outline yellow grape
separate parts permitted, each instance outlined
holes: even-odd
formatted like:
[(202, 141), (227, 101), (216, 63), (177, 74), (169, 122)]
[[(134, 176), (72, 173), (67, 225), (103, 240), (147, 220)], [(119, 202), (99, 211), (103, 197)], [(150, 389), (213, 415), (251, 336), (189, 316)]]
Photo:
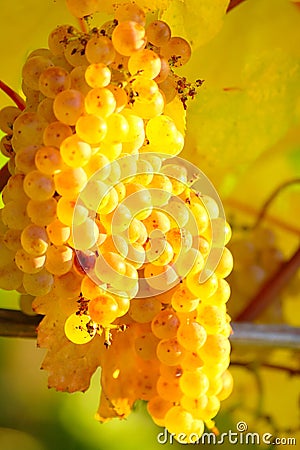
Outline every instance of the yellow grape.
[(91, 156), (91, 149), (90, 145), (75, 134), (69, 137), (68, 137), (62, 142), (60, 146), (60, 150), (61, 156), (64, 162), (70, 167), (74, 168), (78, 168), (82, 167), (87, 164)]
[(171, 30), (169, 26), (166, 22), (159, 20), (154, 20), (148, 25), (146, 29), (147, 40), (155, 46), (160, 47), (164, 45), (170, 40), (171, 36)]
[(96, 297), (89, 301), (88, 308), (88, 312), (93, 321), (104, 326), (106, 326), (113, 322), (117, 318), (118, 312), (118, 305), (112, 295), (107, 294), (103, 294)]
[(71, 86), (71, 82), (69, 74), (66, 70), (60, 67), (49, 67), (44, 70), (41, 74), (39, 78), (39, 90), (47, 97), (54, 99), (56, 95), (65, 90), (69, 89)]
[(85, 51), (86, 57), (89, 63), (93, 64), (102, 63), (108, 65), (114, 61), (115, 57), (115, 51), (111, 40), (106, 36), (99, 36), (97, 35), (88, 40)]
[(75, 125), (80, 116), (84, 113), (84, 97), (82, 93), (74, 89), (68, 89), (56, 95), (53, 106), (54, 112), (56, 119), (67, 125)]
[[(76, 123), (76, 132), (80, 139), (81, 139), (89, 144), (94, 145), (98, 144), (105, 138), (107, 131), (107, 124), (104, 118), (91, 114), (80, 117)], [(90, 161), (88, 159), (87, 163)]]
[(129, 56), (140, 50), (144, 48), (146, 43), (145, 30), (143, 26), (136, 22), (127, 20), (122, 22), (117, 25), (112, 34), (112, 40), (114, 47), (118, 53), (122, 55)]
[(80, 315), (76, 313), (72, 313), (67, 319), (64, 326), (64, 331), (66, 336), (72, 343), (77, 344), (86, 344), (92, 340), (96, 333), (96, 327), (89, 325), (90, 317), (86, 315)]
[(35, 154), (35, 163), (38, 170), (42, 173), (48, 175), (52, 175), (58, 172), (64, 168), (64, 164), (61, 155), (60, 151), (56, 148), (51, 146), (46, 146), (44, 147), (40, 147)]

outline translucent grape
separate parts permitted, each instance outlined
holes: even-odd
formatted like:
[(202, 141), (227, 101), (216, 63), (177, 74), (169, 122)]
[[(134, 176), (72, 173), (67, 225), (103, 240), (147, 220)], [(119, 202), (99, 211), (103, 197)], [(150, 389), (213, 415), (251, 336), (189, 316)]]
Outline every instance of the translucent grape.
[(78, 32), (73, 26), (69, 25), (61, 25), (57, 27), (49, 34), (48, 39), (48, 45), (51, 52), (55, 55), (63, 55), (66, 44), (71, 37), (77, 32)]
[(184, 39), (180, 37), (171, 37), (166, 44), (163, 45), (161, 49), (161, 54), (169, 60), (174, 67), (179, 67), (187, 63), (191, 56), (191, 47), (189, 43)]
[(209, 380), (206, 374), (201, 370), (203, 369), (199, 369), (195, 371), (184, 371), (179, 381), (180, 388), (182, 389), (183, 394), (192, 397), (198, 397), (206, 393), (209, 387)]
[(191, 292), (189, 290), (187, 287), (185, 282), (182, 282), (175, 291), (172, 296), (172, 307), (173, 307), (175, 311), (182, 312), (190, 312), (196, 309), (199, 303), (199, 299)]
[(79, 167), (80, 168), (71, 168), (60, 172), (54, 175), (55, 188), (58, 193), (64, 197), (73, 199), (83, 188), (87, 181), (87, 176), (83, 168)]
[(14, 134), (13, 139), (13, 146), (15, 151), (17, 152), (24, 147), (31, 146), (42, 143), (44, 130), (47, 126), (47, 122), (35, 113), (31, 112), (22, 112), (16, 119), (14, 122), (13, 129)]
[(71, 232), (70, 227), (64, 224), (60, 221), (56, 219), (48, 225), (46, 229), (50, 242), (51, 242), (55, 245), (62, 245), (66, 242), (67, 242), (70, 236)]
[(32, 171), (36, 170), (35, 160), (35, 156), (39, 146), (35, 145), (34, 146), (30, 146), (26, 147), (22, 150), (19, 150), (15, 157), (15, 166), (19, 173), (26, 174)]
[(69, 89), (71, 86), (71, 80), (68, 72), (64, 69), (60, 67), (49, 67), (44, 70), (41, 74), (39, 78), (39, 90), (47, 97), (54, 99), (56, 95), (65, 90)]
[(23, 230), (31, 221), (27, 214), (26, 208), (27, 204), (22, 201), (9, 201), (2, 210), (2, 220), (5, 225), (11, 229), (18, 230)]
[(150, 298), (132, 299), (130, 304), (129, 315), (133, 320), (139, 323), (146, 323), (151, 321), (161, 309), (161, 302), (155, 298), (151, 297)]
[(64, 55), (67, 61), (70, 65), (74, 67), (82, 65), (87, 65), (87, 60), (85, 56), (85, 47), (86, 41), (80, 37), (76, 38), (74, 38), (70, 40), (66, 43), (64, 53)]
[(174, 269), (170, 265), (162, 266), (156, 266), (150, 263), (145, 266), (144, 275), (148, 285), (154, 289), (164, 292), (171, 288), (177, 283), (178, 279), (177, 275)]
[(50, 292), (54, 282), (53, 276), (44, 268), (37, 273), (32, 274), (24, 273), (23, 280), (23, 285), (27, 293), (34, 296), (38, 296), (45, 295)]
[(74, 89), (81, 92), (84, 96), (91, 90), (91, 88), (87, 83), (85, 79), (85, 74), (87, 66), (88, 65), (81, 65), (83, 66), (78, 66), (74, 67), (72, 71), (70, 72), (71, 84), (72, 89)]
[(23, 184), (25, 176), (22, 174), (16, 174), (12, 176), (11, 176), (8, 181), (5, 187), (6, 190), (9, 198), (9, 200), (23, 201), (21, 200), (27, 201), (28, 199), (23, 189)]
[(164, 424), (164, 419), (167, 412), (173, 405), (172, 401), (167, 401), (160, 397), (161, 396), (156, 396), (152, 398), (151, 398), (147, 404), (147, 409), (153, 420), (158, 426), (163, 426)]
[(25, 177), (23, 186), (26, 194), (32, 199), (38, 201), (43, 201), (48, 199), (52, 197), (55, 191), (55, 187), (54, 182), (52, 177), (45, 174), (37, 170), (28, 173)]
[(186, 283), (188, 288), (193, 294), (197, 296), (201, 299), (205, 299), (209, 297), (214, 294), (217, 289), (218, 285), (218, 278), (213, 272), (210, 276), (206, 281), (202, 282), (199, 281), (200, 276), (201, 272), (197, 271), (196, 272), (192, 272), (187, 275)]
[(56, 120), (56, 118), (53, 111), (53, 104), (54, 102), (52, 98), (47, 98), (46, 96), (38, 105), (37, 110), (37, 114), (41, 117), (46, 121), (50, 123)]
[(38, 273), (44, 266), (46, 260), (46, 256), (44, 255), (38, 256), (34, 256), (29, 254), (24, 250), (21, 248), (19, 248), (16, 253), (15, 256), (15, 262), (18, 268), (23, 272), (31, 274)]
[(116, 319), (118, 311), (118, 305), (113, 296), (107, 294), (103, 294), (90, 300), (88, 307), (89, 314), (93, 321), (102, 325), (106, 326), (113, 322)]
[(112, 42), (108, 37), (104, 36), (93, 36), (87, 43), (85, 52), (87, 60), (92, 64), (102, 63), (108, 65), (114, 61), (115, 57), (115, 51)]
[(3, 242), (8, 249), (14, 251), (18, 250), (21, 246), (21, 239), (20, 241), (21, 234), (21, 230), (8, 229), (5, 233), (3, 237)]
[(61, 143), (68, 137), (72, 135), (72, 129), (68, 125), (58, 121), (57, 121), (50, 123), (45, 129), (43, 135), (43, 139), (45, 147), (46, 146), (59, 148)]
[(126, 106), (128, 102), (128, 97), (126, 91), (122, 88), (113, 84), (111, 84), (107, 86), (107, 90), (108, 89), (112, 92), (114, 96), (116, 101), (116, 105), (115, 112), (121, 112)]
[(197, 319), (203, 326), (209, 334), (220, 333), (224, 327), (226, 323), (226, 316), (225, 310), (220, 307), (213, 305), (201, 305), (198, 310), (198, 314)]
[(100, 62), (101, 63), (96, 63), (90, 64), (87, 68), (85, 72), (85, 78), (88, 85), (93, 88), (98, 88), (105, 87), (110, 84), (111, 78), (111, 72), (109, 68), (104, 63)]
[(68, 89), (59, 93), (55, 98), (53, 106), (55, 116), (58, 120), (67, 125), (75, 125), (77, 121), (84, 111), (84, 97), (82, 93), (74, 89)]
[(48, 175), (52, 175), (58, 172), (64, 168), (64, 164), (59, 150), (57, 148), (49, 146), (39, 148), (35, 154), (35, 164), (38, 170), (42, 173)]
[(158, 47), (164, 46), (170, 40), (171, 36), (171, 30), (169, 26), (166, 22), (160, 20), (157, 20), (153, 21), (147, 26), (146, 31), (147, 38), (149, 42)]
[(199, 323), (195, 322), (191, 322), (187, 323), (181, 323), (177, 331), (177, 338), (179, 343), (187, 350), (193, 352), (197, 352), (201, 348), (204, 343), (206, 339), (207, 335), (205, 328)]
[(193, 418), (192, 414), (185, 410), (180, 406), (174, 406), (168, 410), (165, 417), (165, 425), (169, 432), (176, 434), (184, 433), (188, 436), (190, 434), (193, 422)]
[(112, 34), (112, 40), (114, 47), (118, 53), (122, 55), (129, 56), (139, 50), (143, 49), (146, 43), (145, 30), (143, 26), (136, 22), (132, 21), (123, 21), (117, 25)]
[(182, 396), (183, 395), (179, 385), (179, 378), (173, 377), (174, 378), (163, 376), (159, 376), (157, 382), (157, 391), (159, 395), (163, 400), (173, 402), (179, 402)]
[(78, 250), (85, 250), (93, 247), (96, 243), (98, 239), (99, 235), (99, 230), (95, 222), (87, 216), (87, 219), (82, 223), (73, 227), (73, 239), (74, 247)]
[(44, 226), (49, 225), (52, 221), (56, 219), (56, 215), (57, 201), (52, 197), (48, 199), (43, 201), (30, 200), (27, 205), (27, 213), (33, 223), (40, 226)]
[(31, 224), (24, 228), (21, 235), (21, 243), (24, 250), (31, 255), (35, 256), (39, 256), (45, 254), (48, 248), (49, 242), (47, 234), (45, 228), (41, 227), (37, 225)]
[(9, 134), (10, 136), (13, 132), (13, 126), (14, 122), (16, 119), (21, 113), (20, 109), (14, 106), (7, 106), (1, 109), (0, 110), (0, 128), (3, 132)]
[(61, 144), (60, 148), (60, 152), (63, 160), (69, 167), (78, 168), (84, 166), (89, 160), (91, 156), (91, 148), (89, 144), (81, 139), (76, 135), (72, 135), (64, 140)]
[(208, 335), (206, 341), (202, 347), (199, 352), (200, 357), (206, 362), (210, 363), (221, 362), (227, 359), (229, 355), (230, 351), (230, 344), (227, 338), (220, 334), (215, 334), (213, 335)]
[[(132, 105), (132, 110), (134, 113), (142, 118), (147, 120), (160, 115), (163, 111), (165, 104), (164, 98), (160, 91), (154, 93), (150, 101), (143, 98), (134, 97)], [(148, 147), (146, 151), (150, 151)], [(163, 147), (160, 148), (163, 149)]]
[(89, 324), (90, 322), (90, 317), (86, 315), (79, 315), (73, 312), (67, 319), (64, 326), (64, 330), (67, 338), (73, 343), (78, 344), (84, 344), (90, 342), (96, 334), (96, 328)]
[(45, 266), (48, 271), (49, 272), (54, 275), (62, 275), (70, 271), (72, 267), (73, 263), (73, 252), (71, 248), (65, 245), (61, 246), (57, 246), (51, 245), (48, 249), (47, 253), (47, 257)]
[(39, 90), (39, 78), (43, 71), (50, 67), (54, 65), (51, 60), (42, 56), (35, 56), (28, 58), (22, 69), (22, 77), (27, 86), (34, 90)]
[(90, 114), (79, 118), (76, 124), (76, 132), (79, 138), (85, 141), (89, 144), (93, 145), (98, 144), (105, 138), (107, 131), (107, 125), (105, 119), (99, 116), (94, 115)]
[(172, 260), (174, 255), (172, 246), (164, 238), (160, 237), (158, 238), (151, 238), (146, 245), (146, 256), (148, 261), (155, 265), (162, 266), (169, 264)]
[(176, 338), (172, 338), (168, 339), (164, 339), (160, 341), (157, 347), (157, 356), (160, 361), (165, 364), (172, 366), (180, 364), (183, 358), (184, 354), (184, 350), (178, 342)]
[(161, 67), (161, 62), (160, 58), (154, 51), (147, 49), (143, 49), (131, 55), (128, 62), (128, 69), (132, 75), (141, 74), (145, 77), (150, 79), (154, 79), (160, 73)]
[(5, 266), (1, 267), (0, 268), (0, 288), (6, 290), (14, 290), (20, 288), (22, 284), (23, 276), (23, 272), (19, 270), (20, 269), (16, 266), (15, 262), (6, 262)]
[(98, 115), (102, 117), (107, 117), (115, 111), (116, 105), (116, 101), (113, 94), (109, 89), (105, 88), (95, 88), (90, 90), (86, 96), (85, 101), (85, 106), (87, 113), (92, 114)]
[(167, 339), (175, 337), (177, 333), (180, 323), (178, 318), (176, 314), (171, 310), (166, 309), (161, 311), (152, 319), (151, 326), (152, 331), (155, 336), (161, 339)]
[[(109, 177), (111, 170), (110, 162), (108, 158), (104, 155), (100, 153), (95, 153), (97, 154), (92, 155), (90, 159), (86, 165), (85, 165), (84, 169), (89, 178), (97, 172), (96, 178), (99, 180), (104, 181)], [(98, 117), (97, 118), (101, 120), (102, 118)]]

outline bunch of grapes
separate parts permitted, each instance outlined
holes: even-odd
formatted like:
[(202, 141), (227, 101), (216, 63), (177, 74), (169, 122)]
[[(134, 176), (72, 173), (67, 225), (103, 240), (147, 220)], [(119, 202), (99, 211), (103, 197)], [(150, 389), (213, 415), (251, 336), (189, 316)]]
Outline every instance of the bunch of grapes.
[[(146, 27), (146, 13), (133, 2), (117, 7), (113, 20), (88, 31), (80, 31), (69, 25), (59, 26), (49, 34), (49, 49), (38, 49), (29, 55), (23, 67), (23, 92), (26, 98), (25, 111), (9, 106), (0, 111), (0, 127), (6, 134), (1, 143), (1, 150), (9, 159), (10, 176), (2, 195), (4, 206), (1, 212), (0, 287), (9, 290), (15, 289), (30, 299), (36, 312), (47, 315), (50, 310), (59, 309), (66, 337), (72, 344), (88, 351), (90, 342), (101, 337), (100, 355), (102, 392), (98, 417), (102, 422), (112, 417), (126, 417), (137, 399), (148, 400), (148, 410), (155, 422), (173, 433), (203, 433), (205, 423), (210, 429), (222, 402), (232, 391), (232, 378), (228, 370), (230, 351), (230, 318), (225, 311), (231, 288), (225, 280), (232, 268), (232, 255), (225, 246), (231, 236), (219, 199), (211, 187), (202, 193), (209, 183), (196, 167), (177, 157), (184, 145), (184, 136), (170, 116), (165, 114), (166, 105), (178, 97), (186, 108), (186, 96), (195, 96), (195, 89), (175, 74), (173, 69), (186, 63), (192, 54), (189, 43), (181, 37), (173, 36), (167, 23), (156, 19)], [(70, 1), (68, 5), (75, 16), (81, 17), (96, 12), (99, 1)], [(55, 335), (56, 321), (50, 331)]]

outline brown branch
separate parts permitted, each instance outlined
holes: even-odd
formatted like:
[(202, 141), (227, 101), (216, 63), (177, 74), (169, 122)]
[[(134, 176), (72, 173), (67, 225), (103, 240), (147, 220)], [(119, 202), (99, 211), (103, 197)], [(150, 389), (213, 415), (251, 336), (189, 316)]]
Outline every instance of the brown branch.
[[(272, 364), (261, 362), (259, 362), (259, 366), (264, 368), (268, 368), (273, 370), (277, 370), (287, 372), (290, 376), (296, 375), (300, 375), (300, 367), (299, 369), (291, 368), (287, 366), (284, 366)], [(250, 370), (258, 369), (257, 368), (258, 364), (257, 363), (253, 364), (252, 362), (244, 362), (232, 360), (231, 361), (230, 365), (234, 366), (238, 366), (246, 368)]]
[(11, 175), (8, 168), (8, 164), (6, 163), (0, 170), (0, 192), (1, 192), (7, 183), (7, 182)]
[(274, 298), (289, 281), (294, 275), (300, 266), (300, 246), (290, 259), (282, 264), (272, 277), (266, 281), (266, 282), (242, 312), (234, 319), (238, 322), (247, 321), (247, 322), (252, 321), (258, 317), (271, 303)]
[(287, 181), (283, 183), (275, 189), (275, 190), (265, 202), (262, 207), (260, 212), (253, 226), (253, 228), (255, 228), (259, 226), (261, 222), (264, 218), (270, 205), (281, 192), (286, 188), (293, 185), (298, 184), (300, 183), (300, 178), (296, 178)]
[(237, 6), (245, 1), (246, 0), (231, 0), (229, 4), (226, 12), (228, 13), (229, 12)]
[[(285, 325), (261, 325), (250, 323), (236, 323), (232, 323), (233, 333), (230, 339), (234, 348), (242, 348), (246, 346), (256, 348), (269, 348), (274, 347), (279, 348), (300, 349), (300, 328), (292, 327)], [(13, 337), (19, 337), (36, 338), (36, 329), (43, 317), (42, 315), (32, 316), (28, 316), (17, 310), (0, 309), (0, 336)]]
[[(237, 200), (232, 198), (223, 199), (223, 203), (227, 208), (231, 208), (242, 212), (247, 215), (257, 217), (259, 212), (256, 208), (248, 205)], [(265, 219), (271, 224), (277, 226), (283, 230), (287, 231), (296, 235), (300, 237), (300, 230), (299, 228), (288, 223), (283, 221), (277, 217), (270, 215), (272, 214), (266, 214)]]
[(36, 330), (38, 325), (41, 320), (42, 316), (39, 315), (35, 316), (29, 316), (22, 313), (21, 311), (4, 309), (0, 309), (0, 336), (9, 337), (36, 338)]
[(18, 108), (22, 111), (25, 109), (25, 102), (22, 97), (17, 94), (14, 90), (7, 85), (1, 80), (0, 81), (0, 89), (8, 95), (14, 102)]
[(273, 348), (279, 348), (300, 349), (300, 328), (296, 327), (292, 327), (284, 324), (280, 325), (276, 324), (254, 324), (250, 322), (233, 322), (232, 326), (233, 330), (233, 334), (230, 338), (233, 348), (251, 347), (268, 349)]

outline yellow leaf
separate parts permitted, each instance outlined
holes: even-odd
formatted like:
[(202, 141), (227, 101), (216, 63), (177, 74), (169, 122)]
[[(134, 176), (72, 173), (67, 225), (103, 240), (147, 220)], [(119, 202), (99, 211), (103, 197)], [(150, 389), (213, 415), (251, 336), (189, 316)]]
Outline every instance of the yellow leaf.
[(220, 31), (227, 8), (229, 4), (229, 0), (173, 0), (169, 7), (167, 9), (162, 15), (162, 19), (170, 24), (173, 34), (181, 36), (187, 39), (194, 48), (201, 46), (210, 40)]

